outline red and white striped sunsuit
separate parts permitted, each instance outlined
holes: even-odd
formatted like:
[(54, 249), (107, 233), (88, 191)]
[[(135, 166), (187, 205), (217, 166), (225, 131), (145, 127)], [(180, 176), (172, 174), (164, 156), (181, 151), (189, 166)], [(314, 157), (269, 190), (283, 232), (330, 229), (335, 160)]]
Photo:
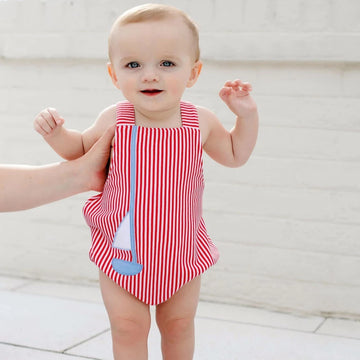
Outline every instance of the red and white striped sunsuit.
[[(91, 229), (92, 237), (92, 246), (90, 250), (90, 258), (111, 279), (146, 304), (157, 305), (167, 300), (182, 286), (215, 264), (219, 256), (217, 249), (208, 236), (202, 216), (202, 198), (204, 186), (202, 148), (197, 109), (194, 105), (182, 101), (180, 105), (182, 126), (177, 128), (149, 128), (136, 126), (133, 104), (126, 101), (117, 104), (116, 131), (112, 158), (108, 177), (102, 193), (94, 196), (87, 201), (83, 209), (85, 218)], [(115, 271), (112, 265), (113, 259), (133, 261), (131, 250), (124, 250), (114, 246), (114, 236), (130, 208), (130, 198), (131, 180), (134, 187), (133, 214), (133, 227), (137, 260), (142, 266), (142, 270), (136, 275), (124, 275)], [(131, 139), (136, 132), (134, 158), (131, 165)], [(134, 166), (136, 171), (131, 179), (131, 166)]]

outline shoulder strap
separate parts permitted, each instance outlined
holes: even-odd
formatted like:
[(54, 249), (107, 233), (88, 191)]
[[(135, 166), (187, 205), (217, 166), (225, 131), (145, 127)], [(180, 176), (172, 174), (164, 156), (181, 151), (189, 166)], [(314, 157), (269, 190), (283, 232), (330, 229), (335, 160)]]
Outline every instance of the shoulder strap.
[(116, 124), (119, 125), (134, 125), (135, 123), (135, 114), (133, 105), (130, 102), (126, 101), (121, 101), (116, 104)]
[(196, 106), (188, 102), (182, 101), (181, 100), (180, 106), (181, 112), (182, 124), (184, 127), (199, 128), (199, 124), (198, 113)]

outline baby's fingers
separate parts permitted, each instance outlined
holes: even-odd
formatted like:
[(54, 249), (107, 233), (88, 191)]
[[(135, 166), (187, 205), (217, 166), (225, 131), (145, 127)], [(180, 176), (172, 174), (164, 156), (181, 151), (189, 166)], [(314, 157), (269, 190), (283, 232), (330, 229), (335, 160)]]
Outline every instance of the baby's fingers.
[(251, 90), (252, 92), (252, 85), (250, 83), (246, 82), (241, 82), (241, 84), (239, 84), (239, 86), (241, 89), (241, 90), (250, 92)]
[(240, 79), (236, 79), (238, 80), (231, 81), (227, 81), (224, 86), (233, 88), (235, 90), (250, 91), (248, 92), (252, 91), (252, 86), (250, 83), (241, 81)]
[(44, 128), (40, 123), (37, 118), (34, 122), (34, 127), (35, 131), (37, 131), (40, 135), (45, 136), (48, 134), (48, 131), (44, 129)]
[(52, 118), (57, 126), (60, 126), (64, 124), (64, 120), (58, 113), (56, 109), (52, 108), (48, 108), (46, 111), (46, 113), (50, 114)]
[(230, 96), (231, 92), (232, 91), (230, 87), (225, 87), (225, 86), (220, 90), (219, 95), (223, 100), (229, 96)]
[(56, 110), (52, 108), (48, 108), (40, 112), (35, 119), (34, 123), (34, 127), (37, 132), (38, 132), (43, 136), (50, 134), (56, 127), (61, 126), (62, 126), (64, 122), (64, 118), (60, 117)]

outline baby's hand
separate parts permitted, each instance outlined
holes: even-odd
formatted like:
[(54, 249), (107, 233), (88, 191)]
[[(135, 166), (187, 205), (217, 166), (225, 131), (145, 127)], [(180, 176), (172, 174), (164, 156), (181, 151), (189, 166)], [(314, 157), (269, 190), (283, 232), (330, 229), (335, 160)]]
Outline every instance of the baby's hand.
[(34, 127), (36, 131), (45, 137), (51, 135), (55, 135), (57, 131), (61, 128), (64, 123), (64, 119), (57, 113), (56, 109), (52, 108), (48, 108), (41, 111), (36, 117), (34, 121)]
[(250, 91), (252, 91), (252, 87), (250, 83), (244, 82), (240, 80), (233, 81), (227, 81), (222, 89), (220, 90), (219, 95), (221, 98), (227, 105), (234, 114), (241, 118), (253, 115), (256, 111), (257, 107), (255, 102), (250, 95)]

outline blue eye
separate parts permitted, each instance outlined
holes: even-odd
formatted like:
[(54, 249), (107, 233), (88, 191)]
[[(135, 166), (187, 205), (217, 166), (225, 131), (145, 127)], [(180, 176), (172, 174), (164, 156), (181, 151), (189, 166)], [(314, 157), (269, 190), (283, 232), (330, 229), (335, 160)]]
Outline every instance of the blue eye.
[(136, 68), (140, 67), (140, 64), (138, 62), (131, 62), (127, 64), (126, 67), (130, 68), (134, 69), (132, 68)]
[(161, 66), (168, 67), (176, 66), (175, 65), (173, 62), (169, 61), (163, 61), (161, 64)]

